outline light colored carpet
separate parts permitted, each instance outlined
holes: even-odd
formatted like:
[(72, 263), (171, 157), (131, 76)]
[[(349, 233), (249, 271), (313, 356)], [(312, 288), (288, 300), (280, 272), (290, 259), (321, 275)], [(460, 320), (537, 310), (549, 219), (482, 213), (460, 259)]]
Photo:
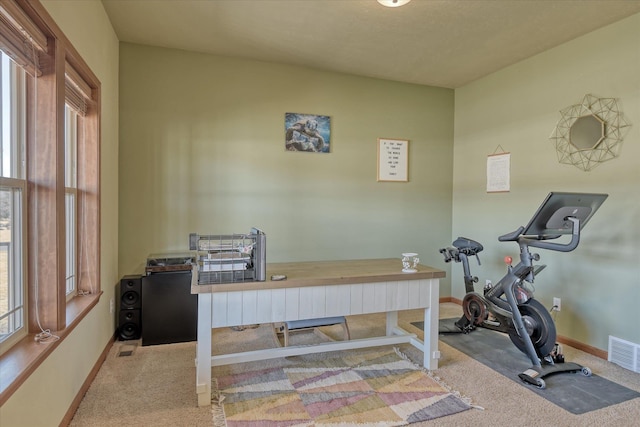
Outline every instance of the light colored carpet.
[[(134, 346), (129, 342), (116, 342), (72, 420), (71, 426), (97, 426), (104, 427), (128, 425), (139, 426), (212, 426), (211, 407), (197, 407), (195, 388), (195, 342), (144, 347)], [(586, 426), (623, 426), (634, 425), (640, 417), (640, 398), (581, 415), (574, 415), (558, 407), (519, 384), (507, 378), (440, 341), (441, 357), (436, 375), (446, 384), (485, 410), (474, 409), (446, 417), (412, 425), (416, 427), (447, 426)], [(214, 353), (241, 351), (247, 349), (265, 348), (276, 345), (270, 325), (263, 325), (257, 328), (236, 331), (226, 328), (213, 331), (218, 347), (213, 349)], [(567, 359), (590, 367), (593, 373), (640, 392), (640, 375), (565, 345), (564, 350)], [(349, 327), (353, 338), (385, 334), (385, 315), (349, 316)], [(401, 312), (398, 320), (402, 327), (422, 338), (422, 331), (409, 323), (422, 320), (420, 310)], [(251, 365), (258, 363), (267, 366), (276, 360), (218, 367), (214, 368), (213, 377), (237, 370), (251, 369)], [(440, 304), (440, 318), (449, 318), (461, 315), (461, 307), (451, 303)], [(291, 336), (292, 344), (321, 339), (315, 334), (302, 332)], [(422, 360), (421, 352), (406, 344), (399, 349), (414, 361)], [(322, 329), (326, 334), (338, 340), (343, 332), (339, 326)], [(120, 352), (132, 350), (131, 356), (118, 357)]]

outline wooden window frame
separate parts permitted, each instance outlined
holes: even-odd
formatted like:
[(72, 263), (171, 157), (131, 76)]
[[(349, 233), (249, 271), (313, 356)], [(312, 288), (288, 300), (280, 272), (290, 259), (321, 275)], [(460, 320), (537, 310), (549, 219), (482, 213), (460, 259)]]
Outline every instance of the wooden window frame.
[[(46, 37), (46, 52), (38, 54), (39, 69), (34, 72), (37, 76), (27, 79), (27, 230), (26, 235), (27, 257), (24, 263), (27, 277), (27, 321), (28, 335), (0, 356), (0, 407), (75, 328), (98, 302), (102, 294), (100, 279), (100, 82), (38, 0), (0, 0), (0, 7), (20, 15), (20, 20), (34, 26)], [(64, 127), (65, 91), (69, 81), (73, 82), (80, 93), (89, 93), (77, 150), (77, 233), (83, 256), (77, 259), (77, 287), (84, 294), (66, 301), (66, 293)], [(44, 328), (60, 339), (45, 343), (34, 340)], [(37, 92), (37, 102), (32, 101)]]

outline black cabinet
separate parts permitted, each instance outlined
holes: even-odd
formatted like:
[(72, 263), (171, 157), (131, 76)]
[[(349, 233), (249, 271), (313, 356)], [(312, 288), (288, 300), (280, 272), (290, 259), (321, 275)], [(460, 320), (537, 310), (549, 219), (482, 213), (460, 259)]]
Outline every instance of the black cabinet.
[(195, 341), (197, 337), (197, 294), (191, 294), (191, 271), (177, 271), (175, 272), (162, 272), (152, 273), (142, 278), (142, 346), (151, 345)]

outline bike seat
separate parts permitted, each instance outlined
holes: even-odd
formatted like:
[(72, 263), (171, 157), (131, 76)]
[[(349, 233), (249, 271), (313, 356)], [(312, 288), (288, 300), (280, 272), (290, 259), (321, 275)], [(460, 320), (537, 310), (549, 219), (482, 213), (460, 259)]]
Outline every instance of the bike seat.
[(463, 237), (459, 237), (453, 242), (453, 246), (457, 248), (461, 252), (467, 255), (471, 255), (471, 256), (475, 255), (483, 250), (483, 246), (479, 242)]

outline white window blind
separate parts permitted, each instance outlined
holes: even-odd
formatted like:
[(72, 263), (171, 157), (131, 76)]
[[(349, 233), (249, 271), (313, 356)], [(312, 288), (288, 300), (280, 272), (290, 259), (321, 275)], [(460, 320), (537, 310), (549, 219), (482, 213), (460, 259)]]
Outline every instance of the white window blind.
[(0, 3), (0, 49), (19, 65), (32, 75), (40, 75), (39, 62), (39, 55), (47, 52), (47, 37), (33, 22), (13, 0), (5, 0)]
[(85, 116), (92, 98), (91, 99), (92, 92), (90, 87), (68, 61), (65, 64), (65, 98), (66, 104), (77, 112), (80, 116)]

